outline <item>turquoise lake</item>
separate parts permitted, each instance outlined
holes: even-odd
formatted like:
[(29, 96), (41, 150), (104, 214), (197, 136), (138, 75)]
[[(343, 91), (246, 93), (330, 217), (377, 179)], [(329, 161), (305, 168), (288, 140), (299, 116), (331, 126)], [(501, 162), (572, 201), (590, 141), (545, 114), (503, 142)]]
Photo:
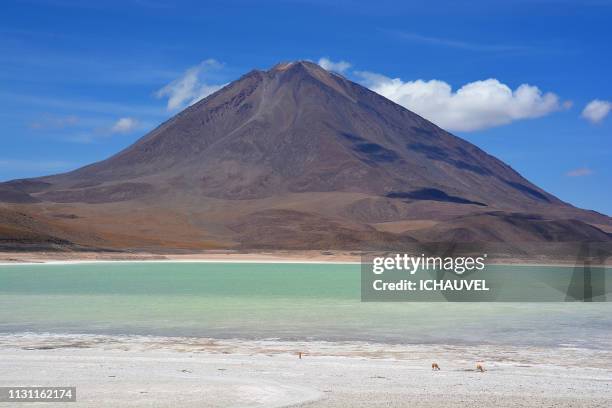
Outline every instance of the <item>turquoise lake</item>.
[[(612, 348), (612, 302), (578, 303), (415, 303), (411, 302), (367, 303), (360, 302), (360, 266), (348, 264), (144, 263), (119, 263), (23, 265), (0, 266), (0, 333), (78, 333), (260, 339), (351, 341), (366, 341), (391, 343), (496, 344), (547, 346), (569, 346), (604, 349)], [(538, 268), (564, 268), (556, 267), (533, 267), (536, 274)], [(511, 271), (512, 266), (497, 266)]]

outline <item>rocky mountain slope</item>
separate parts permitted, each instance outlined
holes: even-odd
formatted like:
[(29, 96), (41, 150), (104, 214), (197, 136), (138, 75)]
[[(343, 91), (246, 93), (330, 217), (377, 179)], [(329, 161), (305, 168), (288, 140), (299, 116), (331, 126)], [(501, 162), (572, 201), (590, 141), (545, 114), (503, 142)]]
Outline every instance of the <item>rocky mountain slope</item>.
[(447, 132), (406, 109), (361, 86), (307, 61), (279, 64), (267, 71), (253, 71), (176, 115), (126, 149), (105, 160), (65, 174), (0, 183), (0, 243), (8, 243), (20, 227), (14, 214), (36, 218), (27, 231), (80, 245), (119, 249), (141, 249), (274, 248), (349, 249), (396, 248), (415, 241), (506, 242), (609, 241), (612, 222), (606, 215), (575, 208), (529, 182), (509, 166), (466, 141)]

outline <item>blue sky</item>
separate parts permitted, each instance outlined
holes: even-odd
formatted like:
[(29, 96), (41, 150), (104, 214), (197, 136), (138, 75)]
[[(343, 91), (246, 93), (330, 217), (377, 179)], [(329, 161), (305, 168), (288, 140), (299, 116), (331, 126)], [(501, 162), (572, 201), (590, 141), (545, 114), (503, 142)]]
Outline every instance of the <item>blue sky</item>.
[(573, 204), (612, 215), (612, 113), (607, 114), (612, 107), (612, 45), (612, 0), (456, 1), (369, 2), (300, 0), (288, 1), (196, 1), (134, 0), (112, 1), (33, 0), (4, 2), (0, 19), (0, 117), (4, 126), (0, 138), (0, 180), (43, 175), (68, 170), (106, 157), (127, 146), (187, 104), (252, 69), (266, 69), (280, 61), (329, 58), (328, 67), (395, 100), (503, 160), (539, 186)]

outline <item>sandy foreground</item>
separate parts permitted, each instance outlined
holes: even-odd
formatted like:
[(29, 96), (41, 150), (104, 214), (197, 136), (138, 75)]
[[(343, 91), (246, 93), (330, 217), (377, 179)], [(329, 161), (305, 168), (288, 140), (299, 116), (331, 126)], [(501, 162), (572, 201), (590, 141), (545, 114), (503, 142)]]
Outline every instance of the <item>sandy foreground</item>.
[[(612, 352), (569, 348), (550, 349), (489, 346), (393, 345), (363, 343), (252, 341), (149, 337), (142, 336), (120, 337), (85, 335), (25, 335), (0, 335), (0, 386), (77, 386), (77, 402), (66, 405), (73, 407), (276, 407), (290, 406), (311, 407), (460, 407), (471, 406), (494, 407), (612, 407)], [(481, 374), (473, 369), (480, 360), (488, 370)], [(432, 360), (440, 365), (441, 371), (431, 372)], [(49, 406), (45, 403), (28, 403), (27, 406)], [(303, 359), (298, 358), (297, 351), (304, 352)]]

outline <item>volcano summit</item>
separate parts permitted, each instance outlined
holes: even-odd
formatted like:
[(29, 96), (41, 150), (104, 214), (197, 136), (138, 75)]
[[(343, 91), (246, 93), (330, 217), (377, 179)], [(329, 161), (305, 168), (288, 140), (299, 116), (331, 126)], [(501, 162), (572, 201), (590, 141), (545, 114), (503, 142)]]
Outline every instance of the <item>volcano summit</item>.
[(0, 183), (0, 245), (16, 248), (36, 248), (73, 246), (114, 249), (193, 250), (216, 248), (266, 249), (366, 249), (397, 248), (409, 242), (512, 242), (609, 241), (612, 222), (606, 215), (573, 207), (529, 182), (505, 163), (378, 94), (308, 61), (279, 64), (267, 71), (254, 70), (171, 118), (128, 148), (107, 159), (64, 174)]

